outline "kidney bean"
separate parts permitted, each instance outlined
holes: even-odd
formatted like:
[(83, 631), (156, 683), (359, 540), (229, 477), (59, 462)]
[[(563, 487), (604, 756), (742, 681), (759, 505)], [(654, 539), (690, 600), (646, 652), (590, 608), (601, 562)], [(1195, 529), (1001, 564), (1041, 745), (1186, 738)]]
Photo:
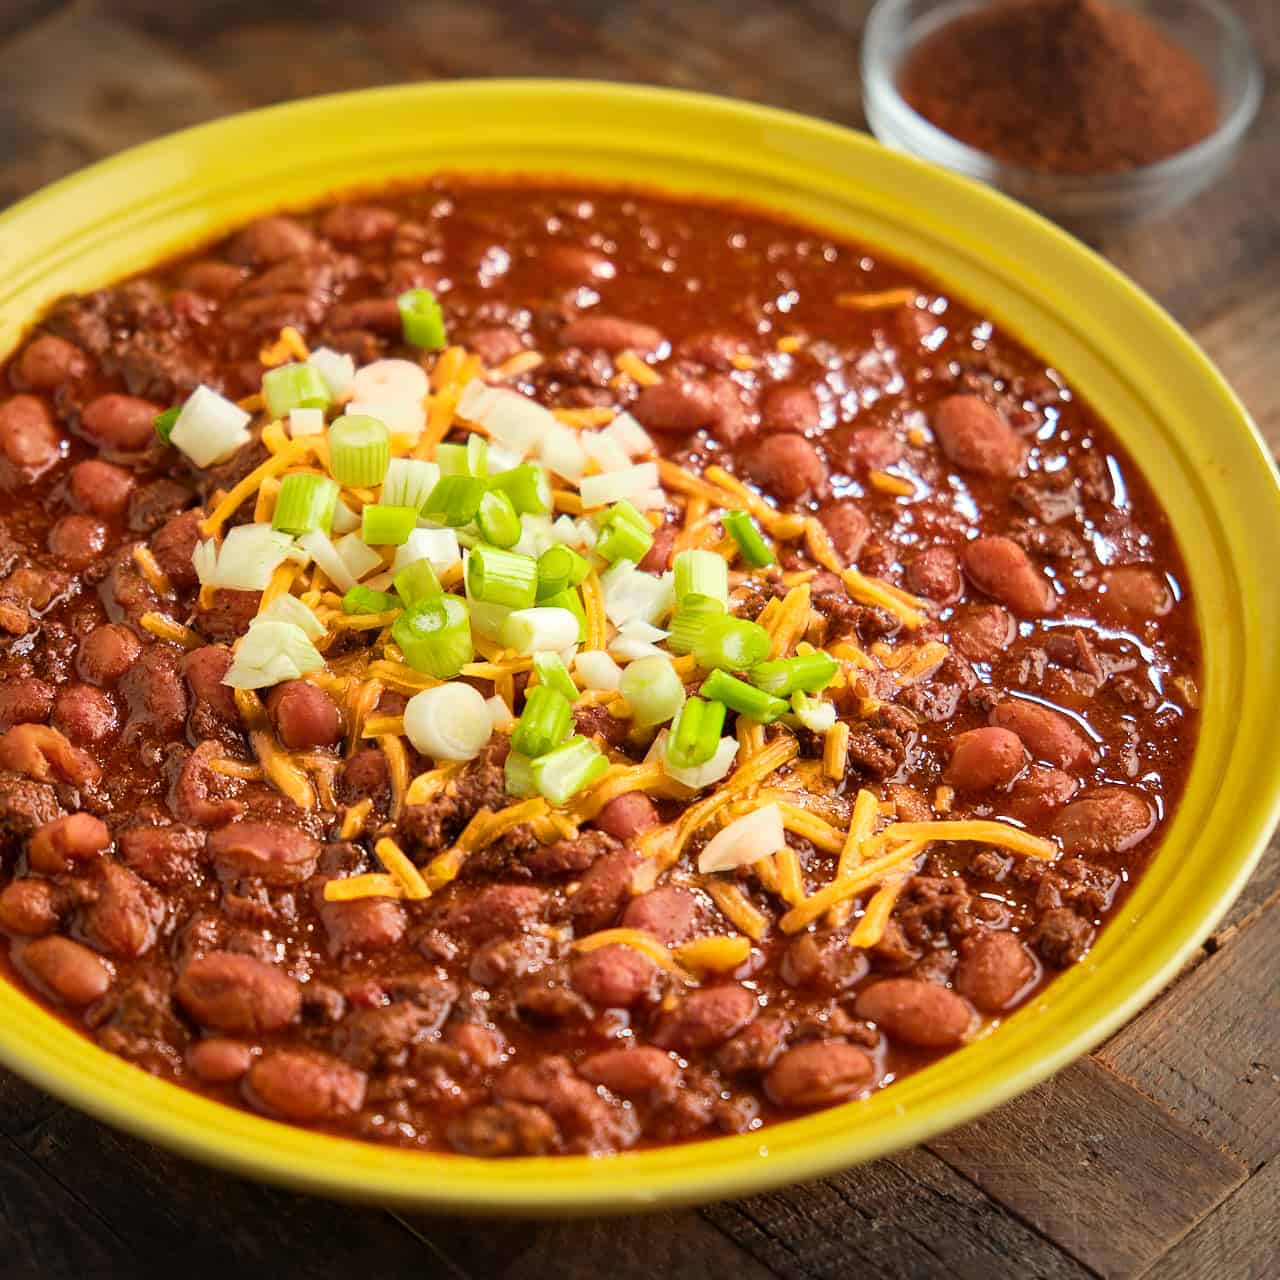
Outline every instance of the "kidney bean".
[(823, 506), (818, 514), (818, 518), (830, 538), (839, 558), (849, 565), (855, 564), (871, 532), (869, 519), (853, 499), (844, 499)]
[(212, 827), (231, 822), (243, 813), (244, 805), (233, 797), (240, 784), (214, 769), (212, 761), (223, 752), (216, 740), (205, 740), (183, 762), (169, 796), (170, 809), (181, 822), (194, 826)]
[(933, 416), (933, 431), (945, 456), (963, 469), (987, 476), (1004, 477), (1016, 475), (1022, 464), (1025, 453), (1023, 442), (999, 413), (976, 395), (963, 394), (946, 397), (936, 406)]
[(954, 979), (956, 990), (984, 1012), (995, 1014), (1010, 1008), (1023, 998), (1038, 979), (1040, 970), (1036, 959), (1017, 936), (1005, 931), (993, 931), (971, 936), (960, 946), (960, 957)]
[(584, 283), (614, 279), (617, 273), (614, 263), (604, 254), (588, 247), (561, 243), (548, 245), (538, 256), (538, 262), (548, 271), (563, 278)]
[(122, 862), (146, 881), (167, 888), (174, 888), (190, 881), (195, 874), (197, 863), (204, 850), (206, 836), (203, 831), (180, 825), (164, 827), (140, 826), (127, 829), (119, 835), (119, 855)]
[(31, 395), (17, 395), (0, 404), (0, 455), (28, 479), (34, 479), (58, 461), (62, 452), (62, 436), (55, 425), (50, 411), (43, 401)]
[(270, 265), (292, 257), (308, 254), (316, 247), (315, 237), (306, 227), (295, 219), (283, 216), (266, 216), (251, 223), (233, 237), (228, 250), (228, 257), (235, 263), (252, 267)]
[(0, 929), (11, 934), (34, 937), (48, 934), (58, 927), (60, 912), (56, 887), (50, 881), (26, 878), (13, 880), (0, 893)]
[(47, 720), (53, 705), (55, 691), (52, 685), (35, 677), (14, 677), (0, 683), (0, 729), (6, 729), (17, 723), (38, 723)]
[(990, 723), (1015, 733), (1034, 758), (1066, 770), (1080, 770), (1092, 762), (1094, 753), (1090, 743), (1066, 715), (1034, 702), (1022, 699), (1007, 699), (994, 707), (989, 716)]
[(660, 1022), (653, 1038), (660, 1047), (684, 1051), (701, 1051), (721, 1044), (743, 1028), (759, 1011), (754, 993), (739, 985), (733, 984), (700, 989), (687, 996)]
[(751, 445), (742, 456), (742, 463), (749, 477), (762, 488), (783, 502), (797, 501), (807, 496), (821, 496), (827, 488), (827, 468), (816, 448), (809, 440), (795, 435), (783, 434), (766, 437)]
[(500, 1064), (508, 1046), (503, 1036), (495, 1029), (473, 1023), (453, 1023), (446, 1032), (446, 1040), (460, 1051), (472, 1067), (484, 1071), (490, 1070)]
[(303, 680), (292, 680), (275, 687), (268, 698), (267, 707), (281, 742), (291, 751), (331, 746), (342, 737), (341, 719), (337, 705), (325, 691)]
[(705, 382), (711, 393), (715, 409), (715, 416), (710, 428), (718, 441), (723, 445), (733, 448), (755, 433), (758, 415), (749, 410), (744, 400), (744, 391), (734, 380), (725, 374), (713, 372), (706, 375)]
[(193, 263), (184, 268), (179, 278), (183, 288), (223, 302), (235, 293), (247, 276), (245, 268), (230, 263), (208, 260)]
[(256, 297), (248, 297), (225, 306), (222, 315), (223, 325), (228, 331), (263, 339), (276, 335), (286, 326), (291, 326), (304, 333), (322, 321), (325, 315), (325, 301), (322, 297), (299, 291), (287, 291)]
[(108, 531), (100, 521), (89, 515), (71, 514), (60, 518), (51, 528), (48, 538), (49, 551), (67, 567), (73, 569), (83, 569), (99, 557), (106, 548)]
[(953, 647), (964, 657), (973, 662), (990, 662), (1000, 655), (1016, 637), (1016, 627), (1013, 619), (1005, 609), (997, 605), (972, 605), (959, 610), (950, 624), (949, 639)]
[(145, 954), (155, 943), (158, 926), (165, 917), (165, 902), (156, 891), (128, 869), (109, 859), (98, 862), (94, 881), (97, 897), (84, 911), (81, 923), (85, 938), (98, 950), (117, 957), (132, 958)]
[(847, 935), (806, 933), (797, 937), (789, 944), (781, 962), (780, 973), (784, 981), (793, 987), (806, 988), (834, 994), (852, 987), (866, 975), (869, 965), (864, 951), (847, 946)]
[(951, 758), (944, 775), (944, 780), (960, 791), (983, 791), (1007, 786), (1025, 766), (1026, 754), (1022, 741), (1016, 734), (1004, 728), (985, 727), (965, 731), (954, 738), (951, 745)]
[(398, 338), (402, 333), (403, 323), (396, 298), (369, 298), (333, 306), (326, 321), (334, 330), (361, 330), (388, 337), (393, 336)]
[(637, 1097), (670, 1090), (676, 1085), (680, 1075), (679, 1065), (669, 1054), (651, 1046), (638, 1046), (630, 1049), (619, 1048), (600, 1051), (582, 1060), (578, 1066), (579, 1073), (587, 1080), (623, 1097)]
[(35, 940), (13, 953), (17, 967), (40, 987), (65, 1003), (78, 1006), (88, 1004), (104, 996), (110, 987), (113, 975), (108, 963), (85, 946), (61, 935), (53, 935)]
[(118, 466), (98, 459), (90, 459), (77, 464), (70, 470), (69, 487), (72, 498), (84, 510), (94, 515), (108, 517), (120, 515), (128, 504), (135, 482), (131, 474)]
[(301, 992), (297, 982), (281, 969), (249, 955), (223, 951), (211, 951), (190, 961), (179, 978), (174, 991), (179, 1002), (200, 1024), (234, 1034), (253, 1035), (280, 1030), (296, 1020), (301, 1010)]
[(109, 848), (111, 843), (110, 833), (104, 822), (95, 816), (82, 812), (64, 816), (42, 826), (32, 835), (28, 847), (28, 856), (31, 869), (49, 875), (63, 874), (71, 871), (76, 863), (92, 860)]
[(1103, 572), (1102, 579), (1105, 589), (1097, 598), (1101, 608), (1113, 616), (1145, 619), (1165, 616), (1174, 606), (1173, 594), (1166, 580), (1154, 570), (1141, 565), (1111, 567)]
[(900, 461), (905, 453), (905, 446), (897, 436), (882, 426), (865, 426), (854, 428), (840, 428), (832, 432), (824, 441), (835, 464), (852, 475), (863, 475), (870, 471), (883, 469)]
[(1053, 612), (1056, 606), (1056, 596), (1051, 584), (1036, 567), (1018, 544), (1003, 536), (984, 536), (966, 544), (961, 555), (965, 571), (979, 589), (1017, 614), (1036, 617)]
[(875, 1079), (876, 1069), (872, 1058), (861, 1049), (841, 1041), (813, 1041), (792, 1048), (782, 1055), (770, 1070), (765, 1080), (765, 1090), (776, 1104), (787, 1107), (826, 1106), (852, 1098), (869, 1087)]
[(238, 725), (239, 717), (232, 689), (222, 682), (233, 661), (231, 650), (222, 645), (208, 645), (189, 651), (184, 658), (184, 672), (194, 700), (210, 707), (218, 718), (231, 725)]
[(181, 654), (169, 645), (153, 644), (144, 649), (120, 683), (121, 691), (125, 696), (129, 710), (127, 737), (131, 740), (145, 731), (160, 737), (172, 738), (182, 729), (187, 715), (187, 693), (181, 674)]
[(654, 532), (652, 544), (638, 566), (642, 571), (660, 574), (671, 567), (671, 557), (676, 535), (675, 526), (665, 525), (660, 527)]
[(1091, 791), (1061, 809), (1052, 822), (1050, 831), (1060, 839), (1068, 853), (1083, 856), (1122, 853), (1136, 845), (1151, 832), (1156, 820), (1155, 810), (1144, 796), (1127, 788), (1108, 786)]
[(141, 653), (141, 643), (129, 628), (120, 624), (105, 624), (91, 630), (79, 644), (76, 661), (77, 674), (88, 683), (99, 685), (112, 685), (129, 671)]
[(507, 326), (491, 326), (476, 330), (469, 337), (467, 345), (482, 361), (488, 368), (494, 368), (524, 350), (525, 346), (520, 334)]
[(605, 1007), (628, 1008), (646, 996), (652, 989), (657, 967), (649, 957), (627, 946), (611, 945), (573, 956), (570, 968), (572, 984), (579, 993), (596, 1004)]
[(660, 330), (646, 324), (615, 316), (590, 313), (570, 321), (560, 332), (559, 341), (562, 347), (577, 346), (592, 349), (600, 349), (613, 354), (628, 350), (642, 356), (656, 353), (665, 345), (666, 339)]
[(687, 940), (695, 926), (698, 914), (698, 901), (691, 891), (678, 886), (664, 885), (632, 899), (623, 914), (622, 926), (648, 932), (664, 943), (674, 944)]
[(105, 691), (83, 684), (72, 684), (60, 690), (54, 702), (51, 723), (71, 741), (84, 746), (100, 743), (111, 737), (119, 726), (116, 705)]
[(709, 425), (717, 419), (717, 405), (713, 393), (705, 383), (688, 379), (668, 380), (642, 389), (631, 409), (633, 414), (647, 429), (659, 432), (687, 433)]
[(250, 1046), (242, 1042), (223, 1037), (211, 1037), (196, 1042), (186, 1052), (186, 1065), (198, 1079), (207, 1084), (225, 1084), (234, 1082), (244, 1076), (252, 1064), (254, 1055)]
[(1044, 821), (1052, 813), (1070, 800), (1078, 788), (1078, 783), (1071, 775), (1057, 769), (1032, 766), (1014, 784), (1010, 792), (1007, 808), (1010, 815), (1025, 824), (1035, 826)]
[(394, 234), (399, 223), (399, 216), (390, 209), (372, 204), (351, 203), (336, 206), (327, 212), (320, 223), (320, 234), (327, 238), (345, 244), (364, 244), (389, 238)]
[(740, 335), (718, 330), (709, 330), (694, 335), (681, 342), (676, 353), (683, 359), (701, 364), (710, 369), (725, 373), (734, 368), (734, 357), (750, 353), (750, 347), (746, 338)]
[(406, 912), (400, 903), (393, 899), (365, 899), (346, 902), (325, 902), (321, 896), (317, 901), (317, 909), (326, 937), (329, 955), (344, 956), (351, 953), (372, 953), (386, 950), (396, 945), (404, 936), (408, 923)]
[(923, 1048), (945, 1048), (961, 1043), (969, 1033), (973, 1024), (973, 1010), (962, 996), (937, 984), (910, 978), (888, 978), (864, 989), (858, 994), (854, 1007), (858, 1016), (874, 1022), (891, 1037)]
[(386, 754), (377, 747), (361, 748), (343, 763), (338, 774), (338, 797), (345, 803), (354, 803), (366, 797), (378, 798), (385, 793), (389, 795), (390, 777)]
[(48, 726), (27, 723), (14, 726), (0, 736), (0, 769), (8, 769), (38, 781), (45, 782), (55, 779), (77, 786), (96, 784), (101, 778), (101, 768), (92, 757), (72, 744), (62, 733)]
[(364, 1103), (367, 1079), (364, 1073), (327, 1054), (305, 1049), (284, 1049), (268, 1051), (252, 1065), (246, 1078), (247, 1095), (260, 1109), (285, 1120), (301, 1123), (342, 1120), (359, 1112)]
[(908, 589), (916, 594), (941, 603), (946, 603), (956, 600), (964, 589), (957, 554), (949, 547), (936, 546), (927, 549), (912, 558), (905, 566), (905, 583)]
[(54, 335), (46, 334), (36, 338), (26, 347), (17, 363), (16, 370), (19, 379), (24, 386), (34, 391), (52, 392), (66, 383), (83, 376), (88, 366), (84, 353), (72, 343)]
[(766, 431), (802, 434), (821, 426), (821, 408), (817, 397), (810, 387), (792, 384), (774, 384), (765, 390), (760, 399), (761, 425)]
[(597, 827), (620, 840), (626, 841), (658, 824), (657, 808), (651, 799), (642, 792), (631, 792), (616, 797), (603, 807), (594, 820)]
[(151, 537), (150, 546), (156, 561), (174, 586), (180, 588), (194, 588), (199, 584), (191, 556), (202, 537), (200, 529), (203, 513), (199, 508), (170, 517)]
[(314, 873), (320, 850), (318, 842), (297, 827), (281, 823), (248, 820), (231, 823), (210, 833), (207, 846), (220, 877), (226, 881), (255, 876), (271, 886), (299, 885)]
[(137, 397), (109, 392), (89, 402), (81, 414), (81, 429), (84, 435), (101, 448), (127, 452), (136, 452), (146, 449), (155, 439), (154, 420), (163, 407)]
[(625, 848), (606, 854), (595, 861), (582, 878), (578, 890), (569, 900), (569, 907), (579, 933), (593, 931), (605, 927), (614, 922), (630, 897), (632, 878), (642, 860), (633, 849)]

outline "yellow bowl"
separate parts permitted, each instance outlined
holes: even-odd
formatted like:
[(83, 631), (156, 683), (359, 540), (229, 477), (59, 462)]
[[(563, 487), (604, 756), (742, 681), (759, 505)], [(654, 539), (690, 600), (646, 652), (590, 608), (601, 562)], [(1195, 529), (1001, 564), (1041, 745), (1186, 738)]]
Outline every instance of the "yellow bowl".
[(0, 353), (12, 349), (25, 325), (56, 295), (112, 281), (267, 210), (318, 201), (335, 188), (367, 186), (444, 169), (568, 174), (748, 199), (866, 241), (934, 273), (1046, 355), (1122, 436), (1172, 515), (1190, 572), (1205, 644), (1204, 728), (1187, 793), (1158, 858), (1090, 955), (993, 1034), (875, 1096), (747, 1135), (604, 1159), (536, 1158), (498, 1162), (405, 1152), (311, 1133), (226, 1108), (157, 1080), (94, 1046), (0, 982), (0, 1059), (29, 1079), (103, 1119), (201, 1159), (303, 1189), (406, 1206), (481, 1212), (606, 1212), (723, 1198), (818, 1175), (919, 1142), (1030, 1087), (1114, 1031), (1175, 974), (1242, 887), (1278, 815), (1280, 743), (1271, 719), (1280, 699), (1280, 667), (1272, 652), (1280, 626), (1280, 493), (1270, 457), (1243, 409), (1203, 354), (1153, 302), (1096, 256), (1040, 219), (986, 189), (880, 147), (865, 136), (786, 113), (697, 95), (584, 82), (489, 81), (400, 87), (317, 99), (227, 119), (134, 149), (55, 185), (0, 216)]

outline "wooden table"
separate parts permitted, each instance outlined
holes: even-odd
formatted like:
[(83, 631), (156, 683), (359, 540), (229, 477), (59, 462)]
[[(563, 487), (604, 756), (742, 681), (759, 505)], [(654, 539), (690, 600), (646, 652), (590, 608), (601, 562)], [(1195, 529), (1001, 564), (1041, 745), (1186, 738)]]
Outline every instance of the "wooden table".
[[(251, 1276), (330, 1277), (372, 1265), (381, 1276), (517, 1277), (608, 1276), (858, 1277), (1260, 1277), (1280, 1269), (1280, 843), (1274, 841), (1247, 891), (1177, 984), (1099, 1051), (979, 1122), (917, 1149), (818, 1183), (704, 1209), (613, 1221), (479, 1223), (334, 1205), (217, 1174), (107, 1129), (14, 1078), (0, 1075), (0, 1273), (12, 1279), (150, 1275), (169, 1265), (197, 1277), (230, 1263)], [(657, 82), (754, 99), (861, 126), (857, 53), (869, 0), (711, 0), (678, 4), (545, 0), (264, 4), (259, 0), (125, 0), (60, 4), (42, 0), (0, 0), (0, 205), (98, 157), (186, 124), (304, 94), (423, 78), (496, 74), (556, 74)], [(1103, 245), (1106, 254), (1164, 303), (1220, 363), (1274, 445), (1280, 445), (1280, 200), (1280, 99), (1271, 94), (1231, 177), (1166, 224)], [(1280, 50), (1280, 8), (1270, 0), (1233, 0), (1251, 24), (1273, 79)]]

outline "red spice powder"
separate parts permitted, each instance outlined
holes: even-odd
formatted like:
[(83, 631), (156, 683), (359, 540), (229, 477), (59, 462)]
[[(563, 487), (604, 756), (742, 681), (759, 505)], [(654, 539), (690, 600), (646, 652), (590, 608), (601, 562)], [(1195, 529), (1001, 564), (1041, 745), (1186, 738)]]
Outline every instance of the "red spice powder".
[(983, 9), (963, 15), (934, 32), (909, 53), (900, 74), (899, 88), (907, 103), (940, 129), (1008, 164), (1040, 172), (1064, 174), (1117, 173), (1159, 161), (1205, 138), (1217, 126), (1218, 106), (1215, 90), (1201, 63), (1140, 13), (1100, 0), (1001, 0)]

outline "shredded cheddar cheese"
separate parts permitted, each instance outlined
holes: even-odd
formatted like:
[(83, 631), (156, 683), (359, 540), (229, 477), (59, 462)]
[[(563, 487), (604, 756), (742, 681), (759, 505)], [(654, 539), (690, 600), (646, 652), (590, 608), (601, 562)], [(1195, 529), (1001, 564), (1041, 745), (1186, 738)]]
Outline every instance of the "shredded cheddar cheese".
[(823, 770), (826, 777), (837, 782), (844, 778), (847, 766), (850, 737), (850, 730), (846, 721), (838, 720), (824, 738)]
[(368, 873), (360, 875), (326, 881), (324, 888), (324, 899), (329, 902), (346, 902), (378, 897), (400, 899), (406, 896), (402, 886), (395, 876), (384, 873)]
[(340, 839), (349, 841), (355, 839), (363, 833), (364, 827), (372, 807), (372, 801), (369, 797), (365, 797), (353, 805), (347, 808), (343, 813), (339, 833)]
[(788, 845), (774, 853), (773, 860), (777, 876), (777, 892), (787, 904), (794, 907), (803, 901), (805, 897), (802, 872), (797, 851)]
[(893, 909), (910, 877), (903, 875), (888, 880), (877, 890), (868, 903), (861, 918), (849, 938), (849, 946), (867, 948), (875, 946), (881, 939)]
[(704, 888), (722, 914), (746, 937), (757, 942), (763, 939), (769, 928), (769, 918), (752, 904), (740, 886), (729, 881), (711, 880), (704, 884)]
[(430, 891), (421, 873), (394, 840), (384, 837), (376, 842), (374, 852), (383, 865), (400, 886), (406, 898), (412, 900), (423, 900), (430, 896)]
[(180, 645), (189, 650), (201, 647), (205, 641), (193, 630), (160, 613), (148, 611), (140, 616), (139, 623), (142, 627), (157, 637)]
[(586, 616), (586, 635), (584, 647), (587, 651), (605, 649), (607, 641), (607, 625), (603, 596), (598, 575), (594, 569), (581, 582), (581, 595)]
[(751, 955), (751, 938), (731, 935), (696, 938), (673, 948), (674, 956), (679, 965), (695, 975), (705, 972), (730, 973), (741, 966)]
[(165, 596), (171, 594), (173, 588), (169, 578), (159, 564), (150, 548), (142, 543), (134, 545), (132, 556), (140, 573), (158, 595)]
[(855, 293), (843, 293), (836, 295), (835, 301), (838, 306), (849, 309), (863, 311), (890, 309), (911, 304), (917, 298), (917, 291), (914, 287), (906, 286), (877, 292)]

